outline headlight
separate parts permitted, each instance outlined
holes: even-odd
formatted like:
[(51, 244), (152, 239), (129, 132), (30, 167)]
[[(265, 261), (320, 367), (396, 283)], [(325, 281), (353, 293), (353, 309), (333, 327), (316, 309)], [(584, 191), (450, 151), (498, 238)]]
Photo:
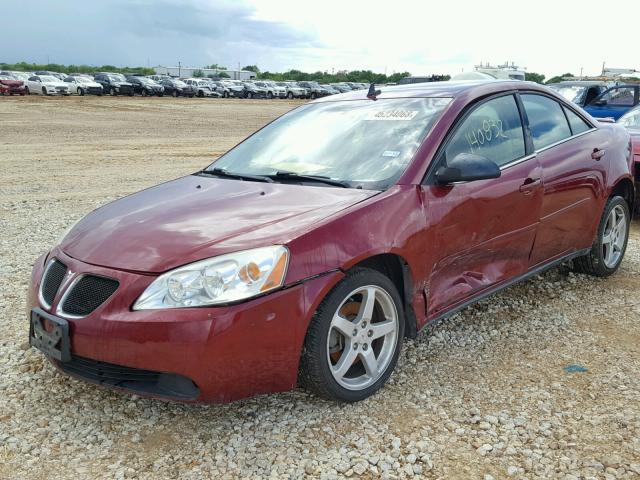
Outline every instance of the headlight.
[(177, 268), (158, 277), (143, 293), (134, 304), (133, 309), (138, 310), (191, 307), (221, 304), (250, 298), (282, 286), (288, 265), (289, 251), (285, 246), (271, 246), (214, 257)]

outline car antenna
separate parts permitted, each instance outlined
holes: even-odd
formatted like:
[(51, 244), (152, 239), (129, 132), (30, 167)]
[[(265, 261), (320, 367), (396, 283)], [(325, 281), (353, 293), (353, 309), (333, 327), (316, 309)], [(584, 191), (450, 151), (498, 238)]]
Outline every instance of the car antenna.
[(370, 85), (369, 90), (366, 97), (372, 100), (377, 100), (377, 96), (381, 94), (381, 90), (377, 90), (376, 91), (375, 86), (373, 82)]

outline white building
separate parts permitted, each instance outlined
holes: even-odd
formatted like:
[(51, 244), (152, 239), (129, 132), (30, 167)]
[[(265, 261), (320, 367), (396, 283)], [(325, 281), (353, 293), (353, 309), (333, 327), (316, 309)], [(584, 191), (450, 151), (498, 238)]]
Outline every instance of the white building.
[(226, 73), (230, 79), (239, 80), (248, 80), (256, 77), (255, 73), (251, 71), (241, 70), (229, 70), (211, 69), (195, 67), (188, 67), (178, 66), (170, 67), (158, 66), (154, 68), (156, 75), (167, 75), (178, 78), (188, 78), (193, 77), (196, 71), (201, 71), (205, 77), (212, 76), (217, 76), (222, 72)]

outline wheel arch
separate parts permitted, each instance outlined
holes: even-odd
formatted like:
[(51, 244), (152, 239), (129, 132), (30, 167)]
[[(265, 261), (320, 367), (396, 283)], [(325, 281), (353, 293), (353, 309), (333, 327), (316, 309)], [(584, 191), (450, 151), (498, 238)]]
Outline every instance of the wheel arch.
[(635, 201), (635, 187), (633, 181), (629, 178), (625, 177), (620, 179), (615, 183), (610, 192), (609, 197), (610, 198), (614, 196), (620, 196), (625, 199), (629, 207), (629, 211), (633, 216)]
[(403, 301), (403, 306), (405, 313), (405, 336), (412, 338), (417, 337), (417, 320), (412, 301), (413, 283), (413, 275), (410, 267), (408, 263), (402, 256), (392, 253), (382, 253), (365, 258), (355, 264), (350, 266), (349, 270), (355, 268), (369, 268), (377, 271), (388, 277), (395, 285)]

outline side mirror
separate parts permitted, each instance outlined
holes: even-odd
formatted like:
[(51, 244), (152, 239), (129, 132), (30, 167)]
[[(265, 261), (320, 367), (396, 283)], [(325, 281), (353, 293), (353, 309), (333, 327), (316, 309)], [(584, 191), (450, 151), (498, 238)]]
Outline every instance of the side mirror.
[(465, 153), (460, 153), (451, 160), (446, 167), (440, 167), (436, 172), (435, 176), (439, 184), (449, 184), (457, 182), (466, 182), (480, 180), (497, 178), (501, 176), (501, 171), (496, 163), (480, 155)]

